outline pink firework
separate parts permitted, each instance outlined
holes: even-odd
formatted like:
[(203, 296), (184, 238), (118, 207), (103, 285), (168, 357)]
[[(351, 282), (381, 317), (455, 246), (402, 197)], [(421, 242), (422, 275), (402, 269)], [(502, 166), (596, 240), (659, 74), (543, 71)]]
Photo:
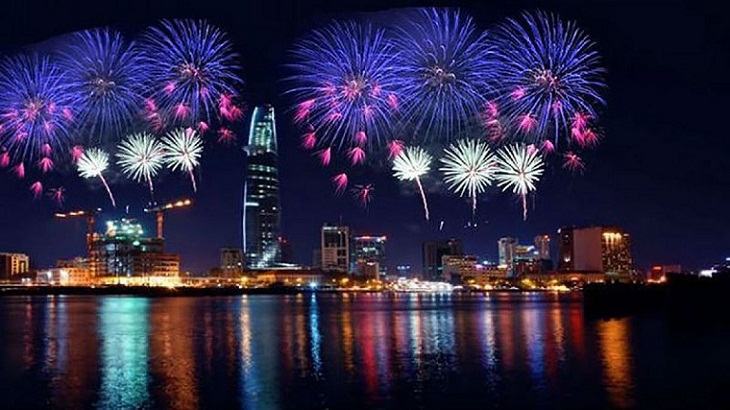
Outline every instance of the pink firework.
[(397, 111), (399, 107), (399, 100), (397, 96), (392, 93), (388, 95), (387, 99), (388, 105), (392, 110)]
[(575, 129), (581, 130), (587, 126), (587, 123), (589, 119), (589, 115), (578, 112), (573, 116), (571, 126)]
[(364, 185), (356, 185), (352, 191), (355, 198), (362, 206), (366, 208), (372, 199), (372, 195), (374, 188), (372, 184), (368, 184)]
[(69, 107), (68, 109), (67, 107), (62, 109), (62, 114), (67, 121), (72, 121), (74, 118), (73, 112)]
[(197, 129), (200, 134), (204, 134), (208, 131), (210, 127), (209, 126), (206, 122), (202, 121), (200, 121), (197, 125)]
[(63, 187), (56, 187), (58, 188), (53, 188), (49, 189), (48, 194), (51, 199), (56, 203), (59, 208), (63, 205), (65, 198), (65, 188)]
[(21, 179), (25, 177), (25, 169), (23, 161), (13, 168), (13, 170), (17, 178)]
[(217, 142), (219, 143), (228, 144), (232, 143), (236, 141), (236, 137), (235, 133), (231, 130), (225, 127), (220, 127), (218, 131), (218, 137)]
[(174, 82), (171, 82), (167, 83), (163, 89), (163, 90), (166, 94), (170, 94), (174, 92), (176, 88), (176, 84)]
[(542, 142), (541, 146), (541, 150), (545, 153), (551, 153), (555, 151), (555, 147), (553, 143), (549, 140), (546, 140)]
[(73, 162), (76, 163), (83, 154), (84, 150), (83, 146), (79, 145), (76, 145), (71, 148), (70, 152), (71, 156)]
[(10, 162), (10, 156), (8, 152), (7, 151), (0, 153), (0, 166), (1, 168), (5, 168), (9, 166)]
[(522, 132), (528, 133), (534, 130), (537, 125), (537, 121), (534, 117), (529, 114), (523, 114), (517, 118), (518, 120), (518, 129)]
[(493, 120), (499, 117), (499, 109), (497, 103), (492, 101), (488, 101), (485, 105), (485, 115), (488, 120)]
[(243, 115), (243, 111), (237, 106), (233, 102), (233, 96), (226, 94), (222, 94), (220, 98), (219, 105), (219, 111), (221, 116), (228, 121), (233, 122), (238, 121)]
[(294, 117), (294, 121), (297, 123), (300, 123), (307, 119), (315, 103), (315, 99), (309, 99), (298, 104), (296, 110)]
[(54, 166), (54, 163), (50, 157), (42, 157), (38, 162), (38, 168), (44, 173), (46, 173), (52, 170)]
[(308, 132), (302, 136), (302, 140), (301, 144), (302, 148), (309, 150), (313, 149), (315, 146), (317, 141), (316, 134), (313, 132)]
[(397, 140), (392, 140), (387, 143), (388, 157), (390, 159), (394, 159), (403, 152), (405, 144), (404, 141), (395, 139)]
[(360, 146), (364, 146), (367, 142), (367, 134), (363, 131), (359, 131), (355, 133), (354, 138), (355, 143), (359, 145)]
[(176, 119), (187, 119), (191, 112), (191, 110), (187, 105), (183, 103), (180, 103), (175, 106), (174, 113), (174, 115)]
[(34, 199), (36, 199), (40, 198), (43, 192), (43, 186), (41, 182), (37, 181), (30, 185), (30, 190), (33, 194)]
[(573, 172), (582, 171), (585, 167), (582, 159), (578, 155), (571, 151), (569, 151), (564, 154), (564, 159), (563, 168), (567, 169)]
[(583, 143), (588, 146), (592, 146), (597, 144), (598, 142), (598, 138), (595, 132), (590, 129), (585, 129), (582, 135), (583, 137)]
[(514, 100), (519, 100), (523, 98), (525, 96), (526, 92), (524, 88), (522, 87), (518, 87), (510, 93), (510, 97)]
[(47, 157), (51, 156), (52, 152), (52, 149), (50, 145), (46, 143), (41, 146), (41, 153), (42, 155)]
[(322, 150), (317, 153), (318, 156), (322, 165), (323, 166), (327, 166), (330, 164), (331, 160), (331, 147)]
[(364, 149), (360, 147), (354, 147), (348, 151), (348, 156), (350, 159), (353, 166), (358, 165), (364, 163), (364, 162), (366, 158), (366, 154)]
[(339, 195), (340, 194), (347, 188), (348, 182), (348, 177), (346, 173), (340, 173), (332, 178), (332, 181), (335, 186), (335, 193)]
[(528, 144), (526, 148), (527, 154), (531, 156), (532, 155), (536, 153), (538, 151), (534, 144)]

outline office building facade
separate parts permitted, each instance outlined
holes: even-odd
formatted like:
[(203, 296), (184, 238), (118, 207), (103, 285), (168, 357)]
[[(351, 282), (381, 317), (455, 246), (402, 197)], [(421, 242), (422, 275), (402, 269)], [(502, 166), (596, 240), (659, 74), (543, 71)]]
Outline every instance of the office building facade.
[(459, 256), (463, 255), (463, 249), (462, 242), (457, 239), (442, 240), (427, 241), (422, 244), (422, 258), (423, 262), (422, 275), (422, 279), (436, 281), (441, 281), (444, 279), (443, 270), (443, 257), (447, 255)]
[(325, 271), (346, 273), (349, 271), (350, 259), (350, 240), (349, 229), (347, 226), (329, 225), (324, 225), (321, 229), (321, 243), (320, 249), (321, 263), (320, 268)]
[(377, 264), (379, 275), (384, 277), (387, 273), (386, 260), (386, 248), (387, 236), (367, 236), (353, 236), (351, 243), (351, 265), (355, 273), (364, 275), (362, 268), (367, 267), (372, 270), (373, 264)]
[(559, 247), (559, 266), (560, 271), (581, 272), (598, 272), (610, 275), (625, 275), (632, 272), (633, 266), (630, 248), (631, 244), (630, 235), (619, 228), (599, 226), (582, 228), (568, 227), (561, 228), (558, 232), (560, 240)]
[(28, 273), (29, 269), (29, 259), (28, 255), (21, 253), (0, 253), (0, 279), (5, 280), (9, 280), (19, 275)]

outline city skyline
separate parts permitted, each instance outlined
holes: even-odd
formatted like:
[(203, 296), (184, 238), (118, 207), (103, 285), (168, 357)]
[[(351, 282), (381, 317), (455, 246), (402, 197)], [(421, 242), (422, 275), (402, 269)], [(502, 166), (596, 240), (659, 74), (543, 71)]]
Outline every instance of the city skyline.
[[(614, 9), (599, 5), (568, 6), (557, 3), (545, 6), (580, 22), (601, 46), (610, 86), (604, 124), (606, 137), (598, 149), (590, 154), (584, 174), (573, 176), (551, 170), (530, 208), (528, 222), (521, 222), (520, 205), (506, 195), (489, 195), (480, 199), (477, 218), (471, 219), (468, 198), (462, 200), (439, 193), (428, 192), (433, 219), (428, 223), (421, 220), (422, 212), (413, 188), (391, 180), (387, 172), (377, 171), (374, 199), (366, 211), (356, 206), (348, 195), (333, 196), (328, 175), (299, 146), (300, 133), (291, 126), (287, 114), (280, 116), (281, 156), (287, 161), (280, 171), (282, 195), (282, 231), (293, 245), (296, 262), (309, 264), (322, 222), (341, 219), (356, 232), (388, 235), (389, 261), (420, 267), (420, 245), (423, 240), (454, 237), (462, 238), (466, 252), (496, 257), (494, 242), (502, 236), (513, 236), (525, 241), (547, 231), (554, 236), (559, 226), (618, 225), (631, 232), (637, 266), (678, 263), (699, 269), (725, 257), (730, 230), (721, 216), (728, 193), (724, 186), (727, 157), (709, 148), (723, 139), (711, 122), (683, 121), (677, 127), (678, 118), (712, 117), (719, 104), (683, 105), (691, 113), (680, 115), (663, 100), (690, 100), (689, 96), (699, 92), (691, 101), (713, 101), (703, 86), (688, 79), (711, 78), (724, 71), (723, 64), (703, 42), (721, 43), (724, 35), (712, 21), (700, 31), (708, 38), (681, 38), (668, 29), (683, 18), (682, 7), (670, 4), (650, 11), (664, 17), (650, 29), (641, 26), (651, 12), (622, 5)], [(242, 151), (213, 146), (214, 161), (204, 158), (196, 206), (169, 222), (169, 249), (181, 255), (184, 269), (203, 271), (217, 264), (218, 248), (240, 244), (240, 188), (245, 168)], [(243, 124), (248, 123), (254, 105), (271, 101), (279, 112), (286, 112), (287, 100), (281, 96), (274, 71), (283, 71), (287, 47), (297, 35), (335, 11), (332, 7), (318, 13), (297, 10), (290, 15), (277, 15), (273, 9), (257, 5), (271, 20), (298, 22), (260, 42), (246, 40), (247, 33), (255, 32), (265, 23), (248, 22), (250, 26), (237, 27), (224, 8), (203, 15), (231, 31), (248, 79), (244, 88), (251, 103)], [(13, 181), (9, 175), (2, 175), (6, 198), (0, 202), (0, 222), (11, 234), (0, 240), (0, 250), (27, 252), (44, 265), (51, 265), (58, 259), (83, 253), (83, 224), (59, 226), (52, 221), (53, 206), (30, 202), (26, 186)], [(66, 32), (105, 24), (113, 18), (89, 6), (83, 18), (64, 20), (64, 26), (51, 28), (31, 18), (31, 29), (20, 30), (12, 20), (3, 26), (8, 51)], [(123, 205), (104, 219), (116, 219), (124, 214), (124, 205), (131, 204), (132, 217), (140, 217), (144, 201), (136, 197), (145, 188), (121, 183), (116, 189)], [(91, 205), (107, 206), (94, 185), (89, 190), (81, 180), (70, 182), (80, 194), (67, 200), (66, 210)], [(188, 192), (187, 180), (171, 176), (155, 187), (162, 199), (172, 199)], [(472, 5), (468, 10), (483, 22), (519, 12), (523, 5), (501, 5), (491, 12)], [(129, 27), (152, 23), (168, 11), (162, 6), (153, 6), (147, 17), (130, 18)], [(676, 87), (671, 98), (662, 98), (661, 81), (671, 81)], [(651, 96), (659, 107), (633, 102), (635, 95)], [(357, 11), (372, 12), (383, 7), (354, 6)], [(195, 15), (198, 6), (190, 6), (180, 14)], [(646, 76), (660, 80), (649, 85), (638, 80)], [(666, 164), (687, 161), (685, 167), (670, 167)], [(239, 140), (245, 138), (245, 124), (238, 130)], [(705, 142), (699, 145), (688, 140), (689, 135)], [(611, 22), (622, 23), (617, 35)], [(676, 193), (677, 185), (685, 187), (684, 192)], [(673, 41), (656, 41), (662, 35)], [(144, 219), (147, 230), (154, 222)], [(635, 63), (624, 68), (623, 60)]]

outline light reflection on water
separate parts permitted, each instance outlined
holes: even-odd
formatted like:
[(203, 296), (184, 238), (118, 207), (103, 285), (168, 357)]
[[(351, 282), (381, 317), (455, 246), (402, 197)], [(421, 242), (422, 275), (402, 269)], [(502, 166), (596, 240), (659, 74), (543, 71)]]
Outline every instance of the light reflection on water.
[[(650, 345), (644, 338), (667, 340), (672, 334), (644, 334), (637, 330), (660, 319), (643, 317), (591, 321), (584, 317), (579, 296), (542, 294), (439, 295), (419, 294), (300, 294), (296, 295), (193, 298), (85, 297), (0, 297), (0, 388), (8, 408), (39, 407), (86, 408), (235, 408), (258, 409), (283, 408), (421, 408), (512, 406), (553, 408), (576, 407), (630, 407), (642, 404), (642, 397), (654, 398), (668, 387), (643, 376), (652, 372), (638, 367), (636, 357), (644, 358), (644, 364), (664, 359), (652, 349), (636, 350)], [(673, 380), (678, 384), (687, 378), (675, 362)], [(652, 332), (665, 332), (661, 326), (652, 326)], [(673, 360), (681, 360), (681, 352), (673, 352)], [(666, 342), (664, 354), (675, 346)]]

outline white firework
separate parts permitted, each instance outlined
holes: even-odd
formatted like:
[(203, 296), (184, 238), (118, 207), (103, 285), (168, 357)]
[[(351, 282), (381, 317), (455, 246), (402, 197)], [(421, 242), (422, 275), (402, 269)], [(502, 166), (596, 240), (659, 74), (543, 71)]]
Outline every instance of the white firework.
[(162, 146), (158, 140), (153, 136), (147, 133), (140, 133), (131, 135), (124, 139), (118, 146), (118, 151), (116, 155), (118, 159), (117, 163), (122, 169), (123, 173), (132, 179), (138, 182), (146, 181), (148, 185), (151, 195), (154, 191), (152, 180), (158, 173), (164, 164), (164, 151)]
[(444, 156), (440, 160), (443, 165), (439, 170), (445, 174), (444, 180), (450, 190), (461, 196), (468, 195), (472, 200), (472, 212), (476, 213), (477, 195), (483, 193), (493, 182), (497, 168), (496, 159), (486, 142), (469, 139), (461, 140), (445, 149)]
[(429, 213), (427, 201), (420, 177), (427, 174), (430, 170), (430, 165), (432, 161), (433, 157), (420, 147), (407, 147), (394, 159), (393, 166), (394, 176), (402, 181), (410, 181), (415, 180), (420, 192), (424, 208), (425, 218), (427, 221), (429, 218)]
[(199, 161), (203, 150), (203, 142), (198, 133), (190, 128), (184, 129), (181, 128), (168, 132), (162, 140), (162, 144), (164, 152), (163, 159), (167, 168), (173, 171), (182, 171), (188, 173), (190, 177), (194, 191), (197, 191), (196, 183), (193, 170), (200, 165)]
[(91, 148), (83, 152), (76, 163), (79, 175), (84, 178), (93, 178), (98, 177), (104, 186), (114, 207), (116, 206), (114, 197), (102, 173), (108, 168), (109, 162), (109, 155), (103, 150), (95, 148)]
[(497, 185), (505, 192), (509, 191), (520, 196), (522, 200), (523, 210), (523, 219), (526, 220), (527, 216), (527, 211), (526, 198), (527, 194), (536, 190), (536, 185), (544, 171), (544, 163), (539, 151), (524, 144), (513, 144), (500, 149), (497, 153), (497, 161), (498, 167), (496, 175)]

